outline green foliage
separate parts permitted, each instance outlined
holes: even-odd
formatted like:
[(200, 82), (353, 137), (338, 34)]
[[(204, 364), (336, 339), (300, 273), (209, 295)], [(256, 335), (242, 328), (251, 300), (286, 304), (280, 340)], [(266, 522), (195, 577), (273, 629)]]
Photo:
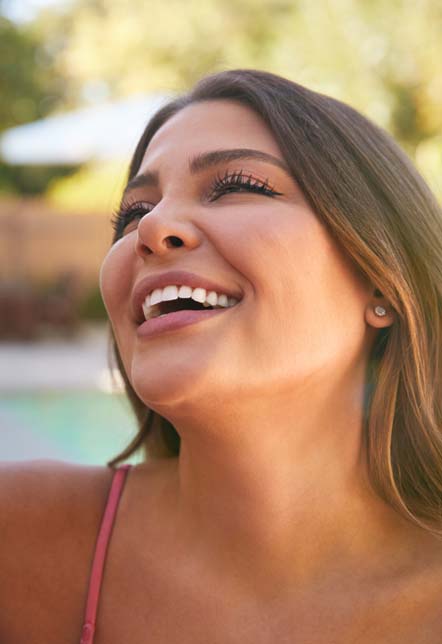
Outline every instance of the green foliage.
[(62, 93), (62, 86), (61, 77), (57, 77), (51, 68), (51, 58), (43, 43), (27, 28), (19, 27), (4, 17), (0, 15), (0, 131), (10, 127), (38, 119), (53, 110), (59, 100)]
[(69, 166), (23, 166), (21, 165), (13, 166), (0, 162), (0, 193), (16, 193), (24, 195), (35, 195), (44, 193), (50, 184), (58, 178), (69, 176), (75, 169)]
[(98, 286), (88, 292), (83, 299), (80, 305), (78, 313), (80, 318), (83, 320), (107, 320), (107, 314)]
[[(442, 159), (440, 153), (440, 137), (442, 130), (442, 75), (439, 70), (442, 57), (442, 3), (437, 0), (227, 0), (74, 0), (64, 12), (45, 10), (26, 33), (2, 21), (0, 31), (0, 64), (6, 73), (8, 98), (1, 101), (0, 121), (11, 123), (38, 117), (47, 110), (57, 92), (49, 88), (54, 79), (63, 79), (62, 105), (69, 109), (94, 99), (123, 97), (133, 93), (179, 91), (187, 88), (203, 75), (226, 68), (249, 67), (271, 71), (346, 101), (392, 133), (417, 163), (435, 189), (441, 195)], [(52, 61), (49, 74), (48, 57)]]
[[(64, 82), (54, 71), (51, 65), (52, 58), (44, 43), (29, 27), (18, 26), (0, 14), (0, 132), (8, 128), (39, 119), (52, 111), (60, 101), (63, 92)], [(10, 166), (0, 162), (0, 193), (38, 194), (44, 192), (52, 178), (69, 173), (70, 169), (62, 168)]]
[(81, 213), (101, 212), (108, 213), (117, 208), (126, 179), (127, 168), (120, 162), (87, 164), (77, 169), (72, 175), (54, 179), (48, 187), (47, 196), (49, 203), (60, 211), (67, 211)]
[(442, 57), (442, 4), (437, 0), (404, 1), (378, 0), (322, 0), (316, 3), (305, 0), (193, 0), (148, 0), (78, 0), (72, 5), (71, 14), (61, 17), (64, 40), (58, 59), (59, 68), (79, 98), (86, 87), (104, 81), (111, 96), (122, 96), (135, 91), (182, 90), (208, 72), (228, 67), (256, 67), (276, 72), (347, 100), (372, 114), (374, 118), (395, 129), (401, 138), (430, 136), (442, 126), (441, 104), (442, 86), (439, 61)]

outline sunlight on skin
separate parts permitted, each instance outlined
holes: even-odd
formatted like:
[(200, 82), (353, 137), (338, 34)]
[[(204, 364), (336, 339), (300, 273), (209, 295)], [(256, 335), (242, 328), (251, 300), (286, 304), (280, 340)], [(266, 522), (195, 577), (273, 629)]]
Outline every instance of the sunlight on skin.
[[(392, 312), (379, 319), (374, 313), (374, 287), (363, 281), (306, 202), (294, 180), (283, 168), (261, 159), (236, 159), (192, 174), (188, 162), (197, 155), (217, 150), (244, 148), (258, 150), (285, 162), (271, 133), (255, 112), (229, 100), (190, 105), (173, 117), (154, 135), (137, 174), (156, 172), (158, 183), (133, 188), (124, 199), (130, 204), (142, 202), (150, 212), (132, 220), (104, 260), (100, 277), (101, 289), (127, 373), (140, 399), (174, 424), (182, 439), (180, 458), (169, 478), (170, 498), (175, 500), (175, 517), (185, 552), (196, 551), (226, 577), (234, 575), (255, 589), (288, 587), (295, 581), (303, 584), (338, 568), (371, 569), (393, 571), (401, 555), (395, 551), (399, 539), (414, 538), (414, 531), (369, 489), (361, 452), (361, 437), (365, 368), (369, 351), (378, 329), (394, 323)], [(243, 293), (241, 303), (220, 315), (150, 339), (138, 338), (129, 299), (133, 288), (143, 277), (173, 269), (185, 269)], [(242, 190), (212, 197), (213, 181), (227, 172), (240, 172), (266, 182), (281, 195), (273, 196)], [(166, 239), (172, 235), (182, 240), (182, 246), (167, 245)]]

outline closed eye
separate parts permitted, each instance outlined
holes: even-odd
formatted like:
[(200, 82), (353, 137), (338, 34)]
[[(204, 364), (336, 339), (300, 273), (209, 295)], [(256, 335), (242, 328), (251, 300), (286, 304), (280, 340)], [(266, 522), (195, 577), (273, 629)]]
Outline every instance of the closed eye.
[(126, 204), (123, 201), (118, 211), (114, 213), (112, 218), (111, 223), (115, 232), (115, 238), (120, 237), (124, 232), (126, 227), (135, 219), (139, 219), (150, 212), (153, 208), (153, 205), (145, 202), (137, 202), (130, 205)]
[[(224, 194), (246, 192), (260, 194), (271, 197), (283, 195), (272, 187), (267, 178), (265, 181), (246, 173), (241, 170), (233, 172), (226, 171), (223, 176), (217, 175), (215, 179), (210, 187), (208, 200), (211, 202), (215, 201)], [(111, 222), (114, 232), (114, 242), (122, 236), (131, 222), (136, 219), (140, 219), (151, 211), (154, 206), (146, 202), (137, 202), (130, 204), (125, 203), (123, 200), (118, 211), (114, 212)]]
[(270, 186), (268, 180), (263, 181), (250, 174), (244, 174), (242, 170), (235, 172), (227, 172), (222, 176), (217, 175), (210, 188), (209, 195), (209, 201), (214, 201), (224, 194), (241, 192), (242, 191), (252, 192), (273, 197), (283, 195)]

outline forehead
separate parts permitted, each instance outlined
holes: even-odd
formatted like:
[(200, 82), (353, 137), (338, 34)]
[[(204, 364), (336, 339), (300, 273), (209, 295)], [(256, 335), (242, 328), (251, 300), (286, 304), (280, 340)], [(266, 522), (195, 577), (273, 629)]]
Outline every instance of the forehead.
[(261, 118), (251, 109), (239, 103), (228, 100), (216, 100), (197, 103), (185, 107), (172, 117), (155, 133), (146, 150), (139, 170), (141, 174), (145, 168), (154, 166), (165, 161), (179, 161), (210, 150), (234, 148), (248, 148), (260, 150), (281, 158), (281, 154), (271, 131)]

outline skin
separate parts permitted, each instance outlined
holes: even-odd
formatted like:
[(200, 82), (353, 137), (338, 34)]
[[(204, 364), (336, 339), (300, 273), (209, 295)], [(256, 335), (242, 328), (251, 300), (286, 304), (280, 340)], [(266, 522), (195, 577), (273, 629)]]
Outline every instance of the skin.
[[(158, 172), (158, 185), (134, 188), (125, 199), (130, 203), (145, 201), (153, 210), (129, 224), (124, 235), (108, 253), (101, 270), (101, 289), (125, 368), (139, 397), (151, 408), (172, 422), (181, 436), (181, 455), (166, 467), (167, 513), (184, 544), (182, 550), (205, 562), (217, 580), (234, 580), (233, 589), (261, 599), (287, 597), (294, 589), (308, 591), (351, 574), (360, 580), (391, 578), (411, 569), (428, 537), (402, 519), (372, 492), (368, 480), (361, 442), (364, 383), (367, 356), (379, 329), (395, 323), (395, 315), (383, 298), (375, 295), (375, 286), (363, 280), (308, 205), (295, 181), (281, 168), (262, 160), (237, 160), (191, 174), (188, 161), (198, 154), (221, 149), (252, 148), (284, 160), (271, 132), (253, 110), (226, 100), (191, 105), (174, 116), (156, 133), (146, 151), (138, 173)], [(187, 269), (244, 292), (241, 304), (212, 319), (149, 339), (139, 339), (130, 312), (130, 290), (143, 276), (173, 269)], [(211, 202), (206, 198), (213, 178), (227, 170), (267, 180), (281, 196), (272, 197), (243, 191), (224, 195)], [(377, 304), (387, 307), (387, 316), (379, 317), (373, 313)], [(170, 243), (169, 236), (181, 238), (181, 248)]]
[[(440, 542), (400, 517), (374, 493), (369, 484), (361, 440), (365, 371), (370, 348), (380, 328), (396, 323), (395, 315), (373, 285), (364, 281), (309, 207), (293, 178), (278, 165), (255, 159), (230, 161), (192, 174), (188, 162), (197, 155), (222, 149), (255, 149), (284, 161), (271, 132), (254, 112), (232, 101), (214, 101), (189, 106), (173, 117), (153, 136), (138, 173), (158, 172), (158, 185), (139, 186), (126, 194), (126, 203), (145, 202), (149, 212), (130, 223), (103, 262), (100, 279), (102, 293), (126, 371), (135, 390), (145, 404), (172, 422), (181, 436), (181, 456), (135, 466), (127, 479), (109, 549), (101, 598), (96, 644), (145, 644), (147, 638), (157, 644), (265, 644), (303, 642), (310, 644), (435, 644), (442, 629), (442, 559)], [(11, 534), (0, 531), (0, 568), (9, 581), (0, 592), (0, 638), (13, 644), (31, 641), (58, 642), (81, 627), (91, 555), (110, 481), (108, 469), (54, 465), (0, 474), (0, 516), (5, 516)], [(206, 320), (150, 339), (138, 339), (129, 301), (132, 289), (143, 277), (173, 269), (189, 270), (244, 293), (240, 304)], [(242, 191), (210, 199), (210, 188), (216, 176), (239, 171), (267, 182), (282, 195), (274, 197)], [(16, 510), (39, 493), (31, 519)], [(26, 571), (29, 597), (18, 582)], [(387, 307), (387, 316), (375, 316), (375, 305)], [(171, 235), (183, 241), (180, 248), (170, 242)]]

